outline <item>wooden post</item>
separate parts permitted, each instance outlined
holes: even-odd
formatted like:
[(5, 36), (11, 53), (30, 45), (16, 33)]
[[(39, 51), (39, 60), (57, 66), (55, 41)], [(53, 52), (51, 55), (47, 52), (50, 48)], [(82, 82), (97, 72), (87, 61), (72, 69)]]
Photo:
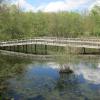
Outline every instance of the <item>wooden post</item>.
[(9, 46), (9, 50), (12, 51), (11, 46)]
[(45, 54), (47, 54), (47, 45), (45, 45)]
[(4, 47), (2, 47), (3, 50), (7, 50), (6, 49), (5, 45)]
[(17, 52), (19, 52), (19, 45), (17, 45)]
[(25, 52), (24, 49), (24, 45), (22, 46), (23, 50), (22, 49), (23, 53)]
[(87, 53), (86, 52), (85, 48), (83, 46), (83, 54)]
[(57, 49), (57, 53), (59, 51), (59, 47), (57, 46), (56, 45)]
[(1, 46), (0, 48), (1, 50)]
[(3, 50), (5, 50), (5, 47), (2, 47)]
[(4, 47), (1, 47), (2, 50), (4, 50)]
[(15, 51), (15, 46), (13, 46), (13, 50), (15, 53), (16, 49)]
[(8, 51), (9, 50), (8, 47), (7, 45), (5, 49)]
[(35, 45), (34, 49), (36, 50), (34, 50), (36, 55), (37, 53), (37, 47), (35, 43), (34, 47)]
[(28, 50), (27, 43), (25, 47), (26, 47), (26, 53), (28, 53)]
[(31, 44), (31, 55), (33, 52), (32, 50), (33, 48), (32, 49), (33, 45)]
[(40, 44), (41, 48), (40, 54), (44, 54), (42, 52), (42, 43), (41, 46)]
[(3, 48), (1, 47), (0, 47), (1, 50)]

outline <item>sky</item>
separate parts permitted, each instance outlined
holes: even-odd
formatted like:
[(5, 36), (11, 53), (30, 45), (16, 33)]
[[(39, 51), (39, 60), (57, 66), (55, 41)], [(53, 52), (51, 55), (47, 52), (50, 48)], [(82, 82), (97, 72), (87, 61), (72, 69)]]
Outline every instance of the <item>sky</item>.
[(66, 11), (82, 11), (90, 9), (96, 4), (100, 6), (100, 0), (13, 0), (13, 4), (19, 5), (20, 7), (21, 8), (25, 11), (31, 11), (35, 12), (40, 11), (47, 12), (51, 12)]

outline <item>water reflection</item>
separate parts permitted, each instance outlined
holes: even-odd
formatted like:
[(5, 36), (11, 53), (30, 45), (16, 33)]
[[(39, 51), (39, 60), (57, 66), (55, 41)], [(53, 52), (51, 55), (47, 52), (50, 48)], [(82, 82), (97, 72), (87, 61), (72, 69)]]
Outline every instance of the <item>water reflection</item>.
[(99, 63), (90, 61), (88, 62), (84, 62), (83, 60), (76, 62), (77, 61), (71, 62), (70, 61), (70, 65), (74, 71), (74, 73), (70, 74), (60, 74), (59, 72), (59, 68), (64, 64), (68, 64), (67, 62), (61, 63), (55, 61), (55, 62), (43, 62), (28, 60), (19, 58), (15, 58), (9, 57), (11, 58), (6, 57), (2, 57), (2, 59), (0, 59), (0, 93), (3, 99), (8, 98), (13, 98), (16, 100), (100, 100), (100, 95), (99, 97), (100, 91), (100, 79), (99, 74), (100, 72)]
[[(77, 66), (77, 71), (76, 69), (75, 74), (79, 75), (83, 75), (83, 77), (87, 80), (88, 80), (89, 83), (100, 84), (100, 76), (99, 78), (100, 72), (100, 68), (98, 68), (98, 63), (94, 64), (90, 63), (86, 64), (88, 63), (82, 63), (78, 65)], [(80, 66), (81, 66), (81, 67), (80, 68)]]

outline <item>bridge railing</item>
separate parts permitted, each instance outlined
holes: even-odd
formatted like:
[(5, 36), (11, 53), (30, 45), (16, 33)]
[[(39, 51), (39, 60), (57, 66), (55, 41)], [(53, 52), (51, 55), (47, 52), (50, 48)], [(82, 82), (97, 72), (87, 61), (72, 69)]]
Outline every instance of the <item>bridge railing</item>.
[(43, 38), (39, 37), (33, 37), (35, 38), (22, 39), (17, 39), (6, 41), (0, 41), (3, 42), (7, 42), (12, 41), (10, 42), (15, 41), (20, 41), (33, 40), (64, 40), (77, 41), (82, 41), (89, 42), (87, 41), (94, 42), (100, 42), (100, 39), (91, 39), (77, 38), (63, 38), (49, 37), (41, 37)]
[(95, 40), (96, 41), (88, 40), (89, 41), (86, 40), (82, 41), (84, 40), (69, 38), (68, 39), (64, 38), (65, 39), (59, 38), (60, 39), (56, 38), (51, 38), (53, 39), (49, 38), (50, 39), (46, 38), (47, 39), (43, 38), (42, 39), (40, 38), (34, 38), (32, 39), (24, 39), (18, 40), (6, 41), (0, 42), (0, 46), (5, 46), (14, 45), (18, 45), (33, 44), (43, 44), (48, 45), (49, 44), (56, 45), (60, 46), (59, 45), (69, 46), (67, 45), (72, 46), (90, 46), (99, 47), (100, 49), (100, 42), (99, 42)]
[[(100, 38), (71, 38), (57, 37), (34, 37), (32, 38), (26, 38), (18, 39), (6, 40), (6, 42), (8, 41), (14, 41), (27, 40), (31, 39), (40, 40), (45, 40), (43, 39), (47, 40), (51, 40), (49, 39), (54, 40), (69, 40), (82, 41), (93, 41), (97, 42), (95, 41), (100, 42)], [(2, 40), (1, 42), (5, 42), (5, 41)]]

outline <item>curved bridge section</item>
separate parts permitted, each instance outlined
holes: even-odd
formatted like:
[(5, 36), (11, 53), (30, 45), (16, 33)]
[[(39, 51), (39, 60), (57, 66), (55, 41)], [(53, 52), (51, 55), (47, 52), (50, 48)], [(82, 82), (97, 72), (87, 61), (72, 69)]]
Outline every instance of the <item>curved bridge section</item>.
[(63, 38), (49, 37), (34, 37), (36, 38), (24, 39), (15, 40), (5, 41), (1, 41), (0, 43), (0, 47), (12, 46), (23, 45), (37, 44), (35, 45), (40, 44), (45, 45), (56, 46), (71, 47), (87, 48), (91, 48), (100, 49), (100, 39), (96, 38), (88, 38), (90, 39), (82, 38)]

